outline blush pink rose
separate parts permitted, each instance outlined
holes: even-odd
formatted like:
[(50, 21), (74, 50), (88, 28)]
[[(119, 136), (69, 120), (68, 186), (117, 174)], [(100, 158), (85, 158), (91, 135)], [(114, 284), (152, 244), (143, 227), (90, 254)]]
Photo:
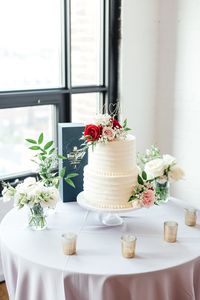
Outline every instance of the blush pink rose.
[(110, 127), (103, 127), (102, 134), (102, 135), (108, 139), (110, 141), (111, 141), (115, 138), (115, 134), (114, 130)]
[(145, 192), (144, 192), (141, 201), (142, 199), (142, 205), (145, 207), (149, 207), (153, 205), (155, 200), (155, 194), (154, 190), (150, 189), (149, 189)]

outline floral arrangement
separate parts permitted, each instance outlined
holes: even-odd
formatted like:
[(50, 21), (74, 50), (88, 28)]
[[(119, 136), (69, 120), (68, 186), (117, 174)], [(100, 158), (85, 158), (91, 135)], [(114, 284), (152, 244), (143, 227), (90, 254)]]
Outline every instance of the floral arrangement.
[(5, 184), (2, 193), (3, 197), (3, 201), (7, 201), (14, 200), (14, 206), (20, 209), (26, 205), (30, 208), (30, 212), (29, 225), (33, 228), (39, 230), (46, 228), (46, 216), (43, 208), (55, 208), (56, 205), (59, 199), (59, 195), (57, 187), (52, 186), (46, 186), (42, 181), (38, 181), (33, 177), (28, 177), (23, 182), (18, 184), (14, 189), (9, 183)]
[(150, 207), (156, 202), (156, 198), (154, 186), (152, 182), (152, 181), (147, 179), (147, 175), (145, 171), (142, 171), (141, 177), (139, 174), (137, 178), (137, 183), (135, 186), (129, 201), (133, 201), (133, 207), (134, 205), (137, 207)]
[(95, 118), (93, 123), (91, 124), (86, 125), (83, 134), (82, 138), (85, 142), (84, 146), (89, 147), (90, 145), (94, 146), (98, 143), (105, 143), (120, 139), (125, 139), (127, 135), (127, 132), (132, 129), (127, 127), (127, 120), (124, 121), (122, 125), (119, 123), (117, 119), (108, 114), (97, 114)]
[(49, 141), (44, 144), (44, 136), (42, 132), (36, 140), (30, 138), (26, 139), (30, 146), (29, 149), (35, 152), (34, 158), (31, 160), (38, 166), (38, 174), (37, 179), (33, 177), (28, 177), (22, 182), (20, 182), (16, 187), (12, 186), (8, 183), (2, 183), (4, 187), (2, 193), (3, 197), (3, 201), (7, 201), (14, 200), (14, 206), (20, 209), (27, 205), (30, 209), (30, 216), (29, 225), (33, 228), (39, 230), (46, 228), (46, 217), (45, 208), (49, 208), (54, 209), (59, 199), (59, 191), (58, 193), (59, 182), (62, 177), (70, 186), (75, 187), (73, 180), (74, 176), (75, 177), (79, 175), (76, 173), (70, 173), (66, 175), (66, 169), (62, 168), (58, 174), (57, 170), (58, 164), (59, 159), (67, 159), (67, 158), (58, 154), (53, 141)]
[(180, 180), (184, 178), (184, 172), (175, 159), (176, 158), (168, 154), (161, 155), (160, 151), (155, 145), (151, 145), (150, 149), (147, 149), (144, 155), (138, 154), (137, 158), (139, 167), (144, 170), (147, 175), (148, 180), (150, 180), (154, 183), (156, 195), (156, 203), (158, 204), (161, 202), (166, 202), (168, 198), (169, 194), (169, 183)]
[(59, 199), (59, 196), (58, 189), (53, 186), (45, 186), (43, 182), (42, 181), (38, 181), (33, 177), (27, 177), (23, 182), (18, 184), (15, 188), (10, 185), (9, 183), (5, 184), (2, 192), (3, 198), (3, 200), (7, 202), (7, 201), (14, 200), (14, 206), (21, 208), (27, 205), (30, 207), (40, 204), (42, 208), (51, 207), (49, 208), (54, 208)]

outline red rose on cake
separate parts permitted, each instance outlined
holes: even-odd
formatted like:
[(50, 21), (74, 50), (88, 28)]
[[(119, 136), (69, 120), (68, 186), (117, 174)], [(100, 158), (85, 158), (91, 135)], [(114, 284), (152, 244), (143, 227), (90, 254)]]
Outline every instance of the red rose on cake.
[(115, 128), (122, 128), (122, 127), (118, 121), (117, 119), (116, 121), (116, 119), (112, 117), (110, 120), (112, 124), (112, 128), (114, 129)]
[(122, 140), (126, 139), (128, 131), (130, 130), (127, 126), (127, 121), (125, 120), (122, 126), (115, 117), (108, 114), (97, 114), (94, 118), (94, 119), (90, 124), (86, 125), (82, 136), (81, 139), (84, 140), (84, 147), (88, 148), (90, 146), (94, 147), (97, 143), (105, 144), (105, 143), (117, 140)]
[(91, 142), (98, 140), (100, 138), (102, 131), (102, 126), (97, 126), (93, 124), (88, 124), (90, 125), (86, 125), (84, 132), (84, 136), (87, 138), (87, 142), (93, 141)]

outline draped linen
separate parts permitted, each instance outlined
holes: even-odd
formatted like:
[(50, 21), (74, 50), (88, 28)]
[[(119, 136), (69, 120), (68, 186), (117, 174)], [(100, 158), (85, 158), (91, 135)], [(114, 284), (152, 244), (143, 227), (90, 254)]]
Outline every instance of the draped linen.
[[(4, 218), (0, 226), (1, 251), (4, 273), (8, 289), (10, 300), (126, 300), (200, 300), (200, 224), (195, 227), (189, 227), (184, 224), (184, 208), (187, 204), (172, 198), (168, 203), (148, 209), (143, 209), (132, 211), (123, 215), (124, 225), (109, 227), (101, 224), (100, 219), (97, 213), (84, 210), (75, 203), (59, 203), (56, 213), (48, 217), (48, 229), (40, 232), (33, 231), (27, 227), (27, 214), (25, 210), (12, 209)], [(136, 257), (132, 259), (126, 259), (121, 256), (120, 237), (124, 232), (132, 232), (137, 236)], [(61, 244), (61, 234), (68, 231), (78, 233), (77, 250), (77, 255), (71, 256), (64, 256)], [(179, 223), (177, 243), (166, 243), (163, 239), (163, 223), (167, 220), (173, 220)]]

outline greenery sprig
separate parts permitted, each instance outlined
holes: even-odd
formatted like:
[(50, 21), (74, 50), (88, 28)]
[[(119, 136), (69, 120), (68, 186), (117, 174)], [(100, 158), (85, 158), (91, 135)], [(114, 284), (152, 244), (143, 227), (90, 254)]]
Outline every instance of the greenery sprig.
[(42, 132), (36, 140), (28, 138), (25, 140), (30, 144), (29, 149), (37, 153), (34, 155), (34, 159), (32, 159), (33, 162), (38, 165), (38, 171), (40, 178), (46, 186), (55, 186), (57, 189), (59, 186), (59, 182), (61, 178), (64, 178), (65, 182), (74, 188), (75, 188), (75, 185), (72, 179), (78, 176), (78, 173), (70, 173), (66, 175), (66, 167), (62, 168), (58, 174), (58, 171), (57, 171), (59, 159), (62, 160), (66, 160), (67, 158), (57, 153), (57, 150), (54, 145), (54, 141), (49, 141), (45, 143), (44, 142), (44, 135)]
[(123, 122), (122, 128), (125, 129), (123, 130), (127, 132), (133, 130), (131, 128), (127, 127), (127, 122), (128, 122), (126, 118)]
[(128, 202), (136, 200), (138, 200), (142, 197), (141, 196), (146, 190), (151, 189), (153, 190), (154, 189), (153, 187), (152, 180), (148, 180), (147, 177), (147, 175), (145, 171), (142, 171), (141, 175), (138, 174), (137, 179), (137, 184), (135, 186), (131, 196), (128, 201)]

